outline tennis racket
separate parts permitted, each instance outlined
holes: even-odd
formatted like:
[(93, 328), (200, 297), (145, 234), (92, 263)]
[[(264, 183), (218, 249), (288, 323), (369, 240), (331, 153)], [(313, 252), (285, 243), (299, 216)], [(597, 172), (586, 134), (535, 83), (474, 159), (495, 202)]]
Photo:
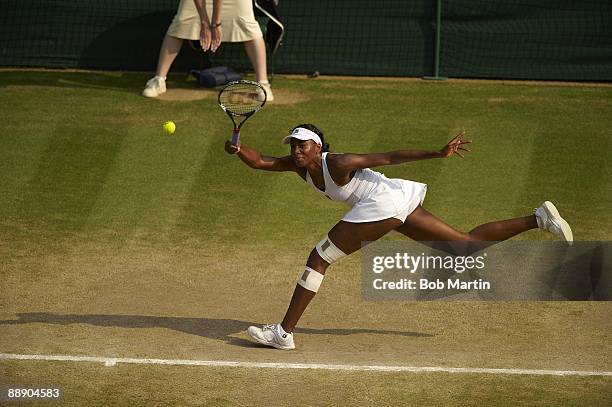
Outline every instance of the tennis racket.
[[(234, 126), (231, 143), (237, 145), (240, 139), (240, 131), (241, 127), (246, 121), (249, 118), (262, 108), (265, 104), (267, 97), (266, 91), (262, 86), (255, 82), (244, 80), (229, 82), (221, 91), (218, 96), (218, 102), (220, 106), (230, 118)], [(237, 125), (236, 120), (241, 117), (244, 119)]]

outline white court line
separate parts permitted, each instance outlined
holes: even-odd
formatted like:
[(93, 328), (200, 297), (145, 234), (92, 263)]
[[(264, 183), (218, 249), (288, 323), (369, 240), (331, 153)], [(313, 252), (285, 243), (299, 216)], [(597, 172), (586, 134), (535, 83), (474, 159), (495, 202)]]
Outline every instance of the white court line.
[(380, 365), (349, 365), (327, 364), (281, 363), (233, 361), (222, 361), (166, 359), (122, 358), (82, 356), (56, 355), (1, 354), (0, 359), (7, 360), (31, 360), (54, 361), (89, 362), (102, 363), (106, 366), (114, 366), (118, 363), (135, 364), (177, 365), (227, 367), (260, 368), (285, 369), (304, 369), (350, 371), (404, 372), (420, 373), (425, 372), (466, 373), (497, 374), (530, 375), (575, 376), (612, 376), (612, 371), (586, 371), (564, 370), (529, 369), (491, 368), (469, 368), (435, 367), (392, 366)]

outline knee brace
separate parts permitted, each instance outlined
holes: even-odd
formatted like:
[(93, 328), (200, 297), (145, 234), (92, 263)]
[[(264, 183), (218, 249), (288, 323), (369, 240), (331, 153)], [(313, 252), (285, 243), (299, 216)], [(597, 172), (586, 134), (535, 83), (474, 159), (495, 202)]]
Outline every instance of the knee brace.
[(306, 266), (304, 271), (297, 284), (308, 290), (316, 293), (321, 285), (324, 275), (311, 268)]
[(326, 237), (319, 242), (316, 246), (316, 250), (323, 260), (330, 264), (330, 265), (335, 262), (346, 256), (347, 255), (343, 252), (330, 240), (327, 234)]

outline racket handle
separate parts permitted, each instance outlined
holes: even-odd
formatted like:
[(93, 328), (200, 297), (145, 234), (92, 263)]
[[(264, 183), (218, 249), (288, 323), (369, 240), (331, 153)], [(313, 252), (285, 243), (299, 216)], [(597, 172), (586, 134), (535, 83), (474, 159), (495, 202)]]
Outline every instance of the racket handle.
[(238, 145), (238, 144), (240, 140), (240, 129), (236, 128), (233, 132), (232, 135), (231, 144), (235, 146)]

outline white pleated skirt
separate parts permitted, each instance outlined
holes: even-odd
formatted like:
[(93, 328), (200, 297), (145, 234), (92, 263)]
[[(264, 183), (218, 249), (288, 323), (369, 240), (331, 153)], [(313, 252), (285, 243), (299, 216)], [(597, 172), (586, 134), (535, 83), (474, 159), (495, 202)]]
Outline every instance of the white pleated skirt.
[(343, 217), (343, 221), (355, 223), (373, 222), (390, 218), (396, 218), (404, 222), (407, 217), (424, 201), (427, 189), (427, 185), (419, 182), (401, 179), (386, 179), (386, 181), (378, 185), (372, 193), (355, 203), (351, 210)]
[[(221, 13), (222, 30), (223, 34), (222, 42), (243, 42), (252, 40), (263, 36), (259, 24), (256, 20), (254, 14), (251, 0), (224, 0)], [(191, 40), (198, 40), (200, 36), (201, 23), (197, 9), (193, 0), (181, 0), (179, 7), (167, 31), (167, 35), (177, 38)], [(209, 18), (212, 18), (212, 1), (207, 1), (207, 10)]]

